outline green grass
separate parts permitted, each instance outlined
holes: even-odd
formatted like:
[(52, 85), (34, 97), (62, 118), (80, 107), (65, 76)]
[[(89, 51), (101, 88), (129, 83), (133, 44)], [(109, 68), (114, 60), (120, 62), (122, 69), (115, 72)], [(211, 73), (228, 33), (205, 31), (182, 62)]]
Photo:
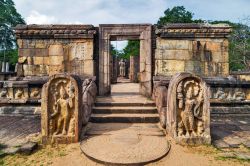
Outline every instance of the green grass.
[(0, 161), (0, 166), (4, 166), (4, 162), (1, 158)]
[(231, 159), (236, 160), (242, 163), (243, 162), (250, 162), (250, 159), (244, 159), (240, 158), (237, 156), (226, 156), (228, 157), (224, 156), (219, 156), (215, 158), (218, 160), (222, 160), (223, 161), (230, 160)]

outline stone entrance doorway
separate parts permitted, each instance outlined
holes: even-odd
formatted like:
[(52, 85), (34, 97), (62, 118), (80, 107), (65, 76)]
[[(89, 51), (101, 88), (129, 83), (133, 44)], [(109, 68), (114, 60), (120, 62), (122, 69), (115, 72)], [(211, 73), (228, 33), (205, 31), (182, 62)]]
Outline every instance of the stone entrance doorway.
[(152, 53), (151, 34), (152, 28), (151, 24), (101, 24), (99, 30), (99, 74), (98, 72), (99, 95), (105, 95), (110, 94), (111, 90), (111, 80), (113, 68), (111, 52), (110, 51), (110, 42), (117, 40), (140, 40), (140, 57), (139, 84), (139, 91), (141, 95), (147, 96), (151, 96), (152, 92)]

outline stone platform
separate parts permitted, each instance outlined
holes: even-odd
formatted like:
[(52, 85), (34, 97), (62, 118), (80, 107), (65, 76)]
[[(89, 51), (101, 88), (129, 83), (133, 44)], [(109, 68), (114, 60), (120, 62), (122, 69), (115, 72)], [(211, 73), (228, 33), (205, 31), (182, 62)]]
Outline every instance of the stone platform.
[(126, 165), (135, 164), (143, 164), (158, 160), (166, 155), (170, 149), (170, 145), (165, 136), (164, 132), (159, 128), (157, 124), (139, 123), (91, 123), (88, 127), (85, 139), (81, 143), (81, 149), (85, 155), (94, 160), (100, 162), (104, 164), (122, 164)]

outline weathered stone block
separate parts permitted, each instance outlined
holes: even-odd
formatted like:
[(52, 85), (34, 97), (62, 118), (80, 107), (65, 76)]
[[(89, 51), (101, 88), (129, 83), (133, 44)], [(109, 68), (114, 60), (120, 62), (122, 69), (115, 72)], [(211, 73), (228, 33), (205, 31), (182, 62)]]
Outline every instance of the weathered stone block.
[(75, 59), (82, 60), (93, 60), (93, 42), (89, 40), (85, 40), (87, 41), (79, 43), (74, 43), (70, 44), (69, 55), (69, 60), (71, 61)]
[(179, 72), (181, 72), (185, 71), (185, 61), (177, 60), (156, 60), (156, 67), (157, 73), (155, 74), (171, 75), (173, 75)]
[(191, 60), (193, 56), (193, 52), (188, 50), (168, 50), (160, 49), (156, 49), (155, 55), (155, 59), (159, 60), (163, 59), (161, 60)]
[(189, 60), (191, 61), (185, 61), (185, 70), (186, 72), (190, 72), (198, 75), (203, 75), (204, 73), (204, 62), (197, 61), (193, 61)]
[(64, 57), (62, 56), (49, 56), (49, 64), (52, 65), (63, 65)]
[(48, 49), (44, 48), (46, 49), (34, 48), (28, 48), (24, 49), (18, 49), (18, 52), (19, 56), (27, 56), (25, 57), (30, 56), (48, 56)]
[(215, 62), (228, 63), (229, 61), (229, 56), (228, 52), (222, 51), (224, 52), (212, 52), (212, 61)]
[(175, 40), (167, 39), (157, 38), (156, 41), (157, 49), (170, 50), (192, 50), (192, 41), (186, 40)]
[(227, 63), (221, 63), (209, 62), (205, 62), (205, 75), (208, 76), (228, 76), (229, 74), (229, 64)]
[(36, 40), (35, 48), (47, 48), (47, 40)]
[(94, 76), (95, 75), (94, 70), (94, 61), (92, 60), (85, 60), (84, 63), (83, 69), (84, 68), (83, 70), (85, 75), (92, 76)]
[(23, 67), (24, 76), (33, 76), (35, 74), (36, 66), (37, 65), (28, 65), (24, 64)]
[(57, 44), (55, 45), (50, 45), (49, 48), (49, 56), (63, 56), (63, 46), (61, 44)]
[(63, 73), (64, 71), (64, 66), (62, 65), (50, 65), (49, 67), (49, 71), (48, 72), (50, 76), (56, 74)]

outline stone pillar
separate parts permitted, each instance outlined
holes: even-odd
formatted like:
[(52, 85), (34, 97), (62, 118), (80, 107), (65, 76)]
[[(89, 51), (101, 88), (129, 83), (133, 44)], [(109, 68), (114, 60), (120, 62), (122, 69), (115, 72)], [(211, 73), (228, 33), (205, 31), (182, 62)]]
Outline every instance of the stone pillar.
[(137, 83), (138, 81), (139, 65), (139, 56), (130, 56), (130, 67), (129, 78), (131, 82)]
[(112, 65), (113, 63), (112, 70), (112, 83), (117, 83), (118, 69), (117, 71), (118, 67), (118, 58), (115, 56), (112, 57), (113, 59), (112, 63), (113, 61)]
[(210, 113), (209, 109), (210, 103), (209, 101), (210, 93), (209, 89), (206, 84), (201, 78), (194, 75), (190, 73), (179, 73), (172, 77), (170, 81), (168, 90), (167, 103), (166, 120), (167, 118), (166, 127), (167, 133), (174, 138), (177, 143), (182, 144), (194, 145), (197, 144), (211, 144), (210, 127)]
[(9, 72), (9, 62), (6, 62), (5, 67), (5, 72)]
[(5, 72), (5, 68), (6, 70), (5, 66), (5, 62), (2, 62), (1, 71), (1, 72)]

